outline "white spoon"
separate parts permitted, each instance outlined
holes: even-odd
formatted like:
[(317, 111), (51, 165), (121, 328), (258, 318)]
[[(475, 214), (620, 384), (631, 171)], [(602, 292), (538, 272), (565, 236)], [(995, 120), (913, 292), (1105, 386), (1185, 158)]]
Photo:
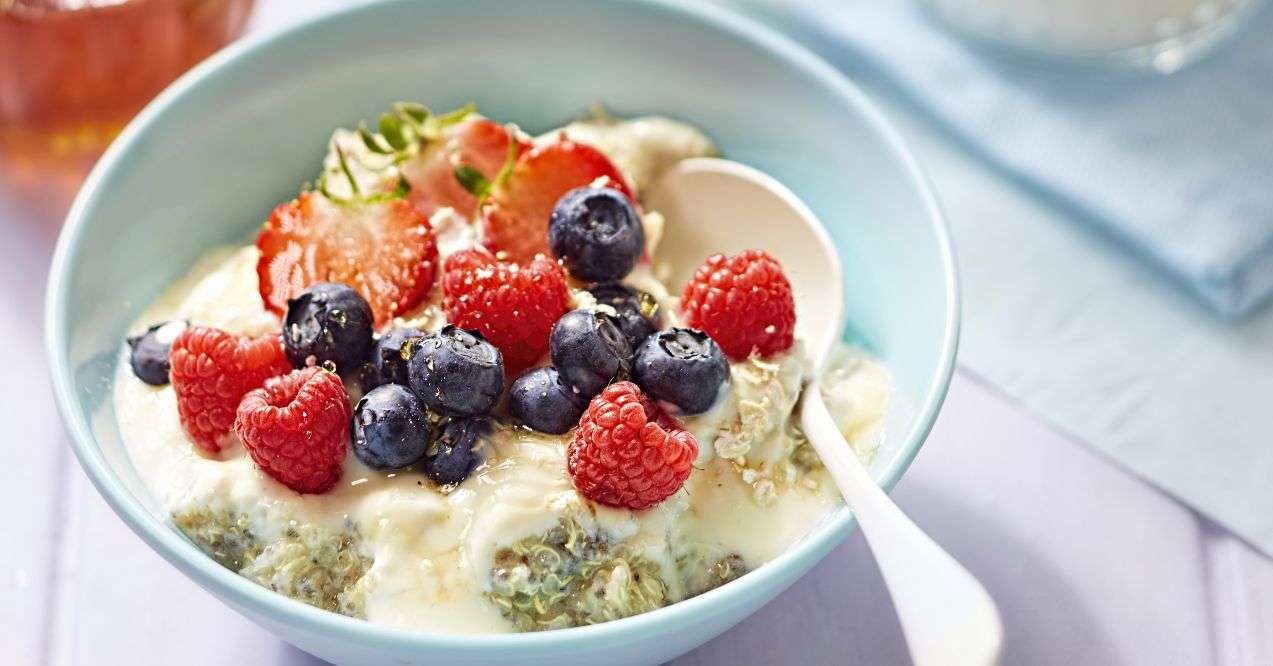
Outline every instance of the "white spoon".
[(804, 392), (800, 416), (802, 428), (834, 480), (861, 527), (891, 595), (913, 662), (919, 666), (984, 666), (997, 663), (1002, 643), (1002, 627), (996, 606), (980, 582), (908, 519), (868, 474), (832, 420), (820, 394), (818, 379), (843, 331), (843, 303), (840, 261), (826, 232), (809, 209), (792, 192), (772, 178), (745, 165), (720, 159), (700, 158), (683, 161), (663, 175), (644, 197), (648, 207), (663, 214), (668, 220), (658, 254), (673, 270), (669, 283), (681, 285), (707, 256), (716, 252), (732, 254), (745, 249), (764, 248), (781, 262), (794, 290), (797, 310), (797, 336), (804, 340), (813, 361), (814, 377)]

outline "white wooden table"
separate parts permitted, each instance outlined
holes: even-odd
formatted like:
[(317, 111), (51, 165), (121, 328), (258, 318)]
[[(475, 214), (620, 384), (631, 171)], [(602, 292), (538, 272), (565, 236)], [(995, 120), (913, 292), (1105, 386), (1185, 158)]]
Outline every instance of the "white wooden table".
[[(1178, 504), (1062, 435), (961, 368), (933, 434), (894, 494), (901, 506), (981, 578), (1000, 604), (1007, 630), (1005, 664), (1111, 664), (1253, 666), (1273, 665), (1273, 563)], [(43, 286), (57, 225), (28, 212), (0, 189), (0, 365), (7, 377), (0, 385), (0, 420), (9, 430), (0, 451), (0, 503), (11, 508), (7, 547), (0, 549), (0, 664), (78, 666), (122, 663), (203, 665), (319, 663), (223, 607), (153, 553), (113, 515), (75, 463), (51, 400), (41, 342)], [(889, 603), (863, 540), (855, 534), (807, 577), (744, 623), (675, 664), (905, 664), (908, 659)], [(903, 124), (940, 191), (956, 191), (964, 179), (994, 177), (903, 118)], [(285, 19), (290, 10), (280, 2), (264, 2), (256, 23), (268, 25)], [(943, 196), (952, 220), (976, 212), (957, 196)]]

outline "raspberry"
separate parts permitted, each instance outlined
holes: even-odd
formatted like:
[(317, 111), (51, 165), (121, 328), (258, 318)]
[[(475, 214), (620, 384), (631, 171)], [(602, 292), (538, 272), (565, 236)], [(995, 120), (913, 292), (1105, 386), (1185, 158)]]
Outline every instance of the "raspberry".
[(778, 261), (762, 250), (748, 250), (731, 257), (719, 253), (709, 257), (697, 270), (684, 287), (681, 304), (689, 326), (706, 332), (732, 360), (744, 360), (753, 353), (766, 357), (787, 350), (793, 345), (796, 316), (791, 287)]
[(562, 269), (555, 261), (539, 255), (526, 264), (501, 261), (488, 251), (479, 248), (456, 253), (447, 258), (443, 280), (444, 308), (449, 322), (463, 328), (477, 331), (501, 351), (506, 374), (514, 376), (540, 360), (548, 350), (551, 327), (569, 308), (569, 294)]
[(221, 440), (232, 430), (236, 410), (244, 394), (261, 386), (266, 379), (286, 373), (291, 369), (278, 335), (269, 335), (254, 339), (236, 335), (214, 328), (196, 326), (186, 329), (173, 340), (170, 356), (170, 377), (177, 399), (179, 417), (186, 432), (198, 447), (212, 453), (220, 450)]
[(266, 381), (263, 386), (248, 393), (239, 405), (234, 428), (256, 464), (273, 478), (299, 493), (322, 493), (332, 488), (342, 474), (350, 427), (351, 409), (342, 383), (338, 376), (319, 367), (308, 367)]
[(641, 510), (659, 503), (679, 490), (689, 475), (699, 449), (695, 437), (662, 411), (632, 383), (626, 381), (612, 384), (592, 400), (580, 420), (567, 453), (567, 466), (577, 491), (599, 504)]

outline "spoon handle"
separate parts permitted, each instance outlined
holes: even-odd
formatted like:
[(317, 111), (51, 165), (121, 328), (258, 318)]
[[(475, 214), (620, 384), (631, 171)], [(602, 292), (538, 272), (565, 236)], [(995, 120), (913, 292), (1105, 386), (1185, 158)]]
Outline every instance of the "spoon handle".
[(1002, 625), (995, 604), (982, 585), (950, 555), (914, 524), (870, 477), (835, 424), (822, 399), (820, 387), (814, 381), (804, 392), (801, 414), (803, 430), (830, 473), (860, 525), (894, 603), (913, 663), (919, 666), (986, 666), (998, 663), (1002, 640)]

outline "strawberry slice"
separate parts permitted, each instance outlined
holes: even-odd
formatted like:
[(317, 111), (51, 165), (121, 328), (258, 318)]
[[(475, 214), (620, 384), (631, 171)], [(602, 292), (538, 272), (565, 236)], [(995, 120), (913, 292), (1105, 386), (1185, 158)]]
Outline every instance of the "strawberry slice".
[(288, 301), (309, 286), (321, 282), (345, 283), (356, 289), (370, 304), (378, 326), (418, 305), (428, 296), (436, 278), (438, 253), (433, 231), (427, 219), (406, 200), (337, 203), (316, 192), (306, 192), (294, 200), (277, 206), (255, 242), (261, 253), (257, 268), (261, 296), (268, 309), (280, 314), (285, 313)]
[(557, 141), (535, 147), (521, 156), (506, 180), (496, 184), (482, 212), (482, 228), (485, 245), (510, 260), (526, 262), (538, 254), (550, 255), (547, 239), (548, 220), (557, 200), (569, 190), (588, 185), (602, 177), (609, 178), (608, 186), (619, 190), (635, 203), (635, 199), (624, 177), (603, 153), (593, 147), (570, 140), (563, 133)]
[[(454, 174), (456, 168), (462, 165), (473, 166), (488, 179), (494, 179), (507, 159), (509, 135), (505, 127), (486, 118), (472, 117), (447, 130), (443, 142), (430, 148), (420, 156), (402, 165), (401, 172), (411, 186), (409, 199), (424, 216), (429, 217), (439, 208), (449, 206), (467, 218), (473, 216), (477, 203), (476, 198), (459, 183)], [(517, 155), (530, 149), (530, 143), (517, 136)]]

